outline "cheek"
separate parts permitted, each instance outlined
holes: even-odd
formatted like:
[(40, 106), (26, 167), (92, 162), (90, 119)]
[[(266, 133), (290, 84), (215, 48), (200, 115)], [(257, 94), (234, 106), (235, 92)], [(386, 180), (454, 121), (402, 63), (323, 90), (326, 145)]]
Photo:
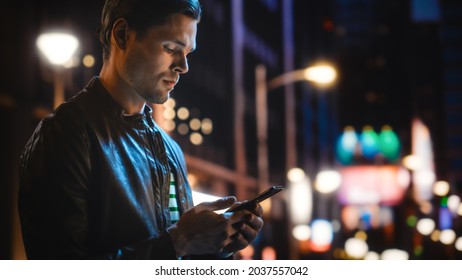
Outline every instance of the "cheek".
[(143, 81), (151, 83), (161, 79), (161, 75), (169, 71), (170, 67), (172, 64), (172, 57), (167, 54), (163, 52), (155, 52), (153, 51), (149, 52), (143, 49), (133, 49), (127, 58), (125, 68), (127, 72), (127, 76), (132, 82), (139, 81), (139, 82)]
[(140, 53), (136, 52), (131, 52), (129, 56), (127, 56), (127, 58), (125, 62), (125, 67), (127, 76), (131, 77), (131, 81), (134, 77), (139, 77), (139, 76), (143, 71), (144, 66), (143, 65), (146, 61)]

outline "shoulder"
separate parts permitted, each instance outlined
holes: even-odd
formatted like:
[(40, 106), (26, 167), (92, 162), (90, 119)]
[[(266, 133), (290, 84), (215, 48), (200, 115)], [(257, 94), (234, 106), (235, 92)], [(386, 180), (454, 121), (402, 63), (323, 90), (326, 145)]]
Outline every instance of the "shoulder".
[(52, 113), (42, 120), (42, 125), (61, 125), (65, 127), (69, 127), (73, 129), (82, 128), (92, 119), (94, 119), (96, 114), (100, 114), (103, 101), (100, 100), (98, 92), (99, 90), (97, 79), (92, 79), (83, 89), (67, 101), (58, 106)]
[(85, 91), (82, 91), (79, 93), (69, 101), (62, 104), (57, 108), (49, 115), (41, 121), (41, 126), (45, 128), (49, 128), (53, 127), (62, 129), (64, 130), (75, 129), (79, 127), (83, 127), (85, 122), (85, 100), (84, 96), (87, 95)]
[(93, 117), (92, 114), (98, 113), (97, 107), (91, 93), (85, 88), (69, 100), (59, 106), (51, 113), (40, 121), (34, 132), (33, 136), (36, 140), (57, 142), (58, 141), (81, 141), (87, 137), (87, 128)]

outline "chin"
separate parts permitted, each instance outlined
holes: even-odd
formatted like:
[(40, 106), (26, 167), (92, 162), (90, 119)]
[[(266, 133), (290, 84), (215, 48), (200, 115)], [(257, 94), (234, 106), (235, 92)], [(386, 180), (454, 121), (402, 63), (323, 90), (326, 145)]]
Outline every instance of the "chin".
[(161, 94), (152, 96), (148, 96), (146, 97), (146, 101), (151, 103), (158, 104), (162, 104), (166, 102), (169, 98), (170, 97), (170, 93), (169, 92), (165, 94)]

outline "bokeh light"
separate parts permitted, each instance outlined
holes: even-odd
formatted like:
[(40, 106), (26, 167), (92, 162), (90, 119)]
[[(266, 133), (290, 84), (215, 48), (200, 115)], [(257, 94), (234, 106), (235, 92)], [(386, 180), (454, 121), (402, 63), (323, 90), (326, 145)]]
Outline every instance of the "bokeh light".
[(364, 258), (367, 253), (369, 249), (369, 248), (367, 244), (363, 239), (357, 238), (349, 238), (345, 243), (345, 250), (348, 255), (352, 257), (357, 259), (361, 259)]
[(351, 126), (346, 126), (343, 132), (340, 136), (337, 143), (336, 147), (336, 151), (337, 159), (343, 164), (347, 165), (352, 163), (354, 158), (354, 154), (358, 143), (358, 137), (353, 127)]
[(190, 138), (191, 143), (193, 143), (195, 145), (201, 145), (203, 142), (203, 137), (200, 133), (194, 132), (195, 133), (191, 133)]
[(331, 224), (329, 221), (322, 219), (317, 219), (312, 222), (311, 227), (311, 246), (312, 250), (320, 252), (325, 251), (329, 249), (333, 238), (333, 229)]
[(200, 130), (201, 126), (201, 121), (199, 119), (195, 118), (194, 118), (190, 120), (189, 125), (191, 129), (191, 130), (196, 131)]
[(188, 109), (184, 107), (182, 107), (178, 109), (177, 114), (178, 118), (181, 120), (185, 120), (189, 117), (190, 113)]
[(446, 229), (441, 231), (439, 239), (441, 243), (446, 244), (444, 245), (449, 245), (453, 243), (454, 243), (455, 239), (456, 239), (456, 235), (454, 231), (455, 230), (450, 229)]
[(168, 108), (175, 108), (176, 104), (176, 100), (174, 98), (170, 97), (164, 104), (165, 107)]
[(300, 182), (304, 180), (306, 176), (305, 172), (300, 168), (293, 168), (289, 170), (287, 174), (287, 177), (290, 182), (295, 183)]
[(462, 251), (462, 237), (458, 237), (456, 241), (455, 242), (455, 247), (458, 251)]
[(319, 172), (316, 177), (315, 188), (321, 193), (330, 193), (336, 191), (339, 187), (341, 183), (341, 176), (339, 172), (334, 170), (325, 170)]
[(376, 155), (378, 154), (379, 150), (379, 139), (377, 134), (373, 129), (371, 126), (365, 126), (363, 129), (362, 133), (360, 136), (359, 140), (361, 144), (361, 150), (364, 157), (368, 159), (373, 160)]
[(379, 135), (379, 148), (381, 152), (388, 160), (392, 161), (392, 162), (397, 160), (400, 154), (400, 142), (396, 134), (392, 129), (391, 126), (386, 125), (384, 126), (383, 126), (381, 131)]
[(213, 129), (213, 124), (212, 120), (208, 118), (204, 118), (202, 121), (201, 128), (202, 133), (206, 134), (207, 135), (212, 133)]
[(82, 64), (86, 67), (89, 68), (93, 67), (95, 63), (95, 59), (93, 55), (88, 54), (84, 56), (82, 60)]
[(449, 193), (450, 189), (450, 186), (448, 182), (444, 181), (438, 181), (434, 183), (433, 187), (433, 191), (435, 195), (441, 196), (445, 196)]
[(419, 220), (416, 225), (416, 228), (419, 233), (423, 235), (430, 235), (433, 231), (435, 228), (435, 221), (429, 218), (423, 218)]
[(382, 260), (408, 260), (409, 258), (409, 254), (405, 251), (398, 249), (387, 249), (382, 252), (381, 257)]
[(298, 225), (293, 228), (292, 233), (295, 239), (302, 241), (305, 241), (310, 239), (311, 235), (311, 228), (307, 225)]

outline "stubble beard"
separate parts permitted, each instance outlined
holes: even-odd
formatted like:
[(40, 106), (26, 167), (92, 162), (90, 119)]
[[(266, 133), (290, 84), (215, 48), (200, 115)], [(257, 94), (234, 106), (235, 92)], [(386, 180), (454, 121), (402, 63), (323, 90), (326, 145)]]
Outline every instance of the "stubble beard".
[(156, 104), (164, 104), (170, 97), (170, 92), (165, 93), (167, 94), (160, 93), (156, 93), (152, 95), (148, 94), (146, 95), (145, 100), (148, 102)]

